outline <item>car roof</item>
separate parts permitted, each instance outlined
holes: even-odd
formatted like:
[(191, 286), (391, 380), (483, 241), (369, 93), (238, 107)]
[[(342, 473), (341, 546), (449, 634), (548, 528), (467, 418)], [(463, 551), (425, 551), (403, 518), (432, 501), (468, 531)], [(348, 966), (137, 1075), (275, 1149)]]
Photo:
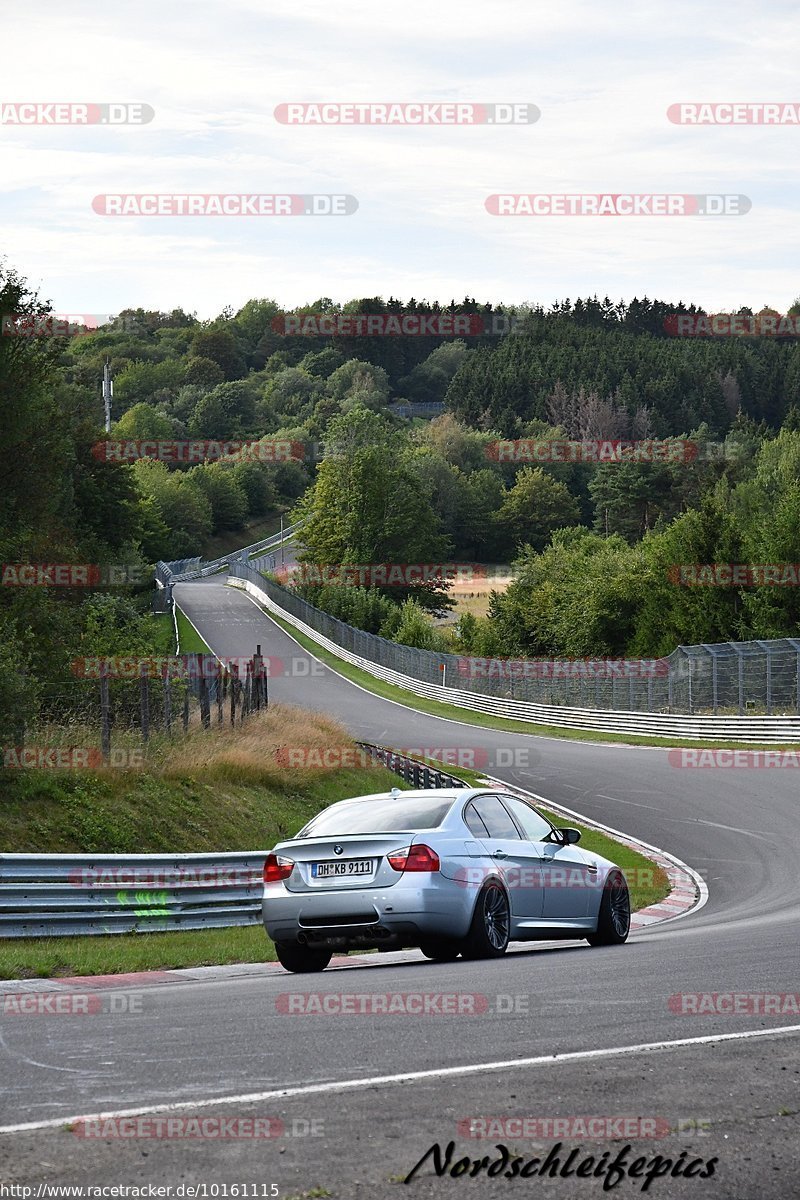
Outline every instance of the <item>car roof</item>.
[(454, 802), (458, 800), (465, 800), (481, 794), (492, 794), (502, 789), (465, 787), (459, 788), (423, 789), (395, 789), (391, 791), (358, 796), (343, 799), (335, 802), (327, 807), (332, 808), (339, 805), (377, 800), (400, 799), (428, 799)]

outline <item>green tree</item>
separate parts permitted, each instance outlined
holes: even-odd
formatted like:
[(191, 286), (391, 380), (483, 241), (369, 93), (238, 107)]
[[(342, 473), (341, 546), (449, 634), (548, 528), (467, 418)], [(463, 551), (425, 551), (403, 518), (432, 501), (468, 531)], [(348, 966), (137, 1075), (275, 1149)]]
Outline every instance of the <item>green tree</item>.
[(507, 493), (497, 514), (497, 526), (504, 535), (507, 544), (515, 545), (528, 544), (535, 550), (541, 550), (547, 542), (555, 529), (577, 524), (580, 515), (578, 505), (564, 484), (554, 479), (541, 468), (524, 467), (519, 473), (515, 484)]
[(209, 463), (192, 469), (188, 474), (189, 480), (201, 490), (210, 502), (212, 519), (212, 533), (228, 529), (239, 529), (244, 525), (248, 512), (248, 502), (246, 493), (238, 483), (234, 472), (225, 463)]
[(222, 367), (213, 359), (206, 357), (192, 357), (187, 361), (184, 382), (210, 388), (224, 381), (225, 375)]
[[(446, 549), (437, 518), (416, 473), (408, 463), (409, 447), (382, 417), (362, 407), (331, 421), (325, 454), (315, 482), (298, 505), (298, 514), (305, 518), (303, 560), (321, 564), (396, 564), (441, 562)], [(399, 595), (413, 594), (434, 607), (440, 607), (445, 599), (442, 588), (435, 583), (399, 589)]]
[(691, 568), (697, 564), (738, 563), (743, 561), (743, 541), (741, 527), (731, 511), (728, 495), (719, 489), (716, 494), (706, 496), (699, 509), (684, 513), (662, 532), (643, 539), (642, 549), (647, 561), (650, 582), (638, 615), (631, 644), (632, 652), (638, 655), (667, 655), (680, 644), (712, 643), (747, 638), (746, 623), (740, 590), (736, 588), (681, 582), (692, 577)]
[(234, 380), (239, 379), (246, 374), (247, 366), (236, 337), (229, 329), (213, 327), (201, 330), (195, 336), (192, 343), (192, 356), (196, 358), (207, 358), (216, 363), (222, 371), (225, 380)]
[(168, 360), (160, 362), (136, 361), (116, 375), (114, 382), (114, 411), (122, 413), (137, 404), (152, 402), (154, 396), (166, 393), (170, 397), (174, 397), (184, 380), (185, 367), (181, 360)]
[(141, 491), (153, 499), (157, 507), (159, 517), (171, 532), (172, 548), (169, 558), (189, 557), (200, 553), (204, 542), (212, 532), (212, 508), (209, 499), (192, 477), (193, 472), (169, 472), (164, 463), (141, 459), (132, 466)]
[(146, 440), (172, 438), (174, 431), (173, 423), (166, 415), (145, 402), (141, 402), (126, 411), (113, 428), (113, 437), (123, 439)]
[(255, 461), (241, 461), (236, 464), (230, 472), (234, 482), (246, 496), (248, 513), (252, 517), (259, 517), (274, 509), (277, 500), (277, 496), (274, 479), (274, 472), (265, 464)]

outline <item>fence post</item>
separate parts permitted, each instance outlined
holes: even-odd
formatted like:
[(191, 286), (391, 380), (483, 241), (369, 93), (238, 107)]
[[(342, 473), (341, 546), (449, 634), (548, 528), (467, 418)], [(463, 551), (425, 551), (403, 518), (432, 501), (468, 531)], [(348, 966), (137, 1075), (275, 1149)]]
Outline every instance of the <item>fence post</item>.
[(189, 695), (188, 680), (184, 690), (182, 720), (183, 728), (184, 732), (188, 732), (189, 720)]
[(107, 664), (103, 662), (100, 667), (100, 693), (101, 715), (101, 748), (103, 757), (106, 762), (110, 757), (111, 742), (110, 729), (110, 706), (109, 683), (107, 671)]
[(250, 715), (252, 704), (252, 662), (248, 662), (246, 670), (246, 675), (243, 700), (241, 710), (240, 722), (243, 723), (245, 717)]
[(199, 681), (199, 694), (200, 710), (202, 727), (207, 730), (210, 726), (210, 711), (208, 691), (208, 685), (204, 669), (201, 669)]
[(167, 735), (171, 735), (172, 714), (171, 707), (171, 688), (169, 676), (169, 667), (167, 663), (164, 668), (163, 685), (164, 726)]
[(141, 728), (142, 737), (145, 744), (149, 739), (149, 728), (150, 724), (149, 715), (149, 679), (146, 666), (144, 666), (140, 673), (140, 706)]
[(258, 712), (262, 705), (262, 698), (266, 708), (265, 669), (264, 662), (261, 652), (261, 645), (257, 643), (255, 655), (253, 657), (253, 675), (255, 698), (255, 707)]
[(217, 675), (217, 717), (218, 725), (222, 726), (224, 717), (223, 713), (224, 693), (224, 688), (227, 678), (227, 672), (223, 667)]
[(239, 682), (238, 677), (238, 664), (232, 662), (230, 672), (230, 722), (232, 727), (235, 727), (236, 713), (237, 694)]

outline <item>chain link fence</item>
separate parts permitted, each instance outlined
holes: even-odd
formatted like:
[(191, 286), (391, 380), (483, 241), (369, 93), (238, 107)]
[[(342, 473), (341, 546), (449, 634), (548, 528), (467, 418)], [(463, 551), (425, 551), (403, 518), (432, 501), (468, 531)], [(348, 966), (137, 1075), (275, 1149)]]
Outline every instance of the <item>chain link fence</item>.
[(275, 604), (345, 650), (379, 666), (427, 683), (506, 700), (585, 709), (696, 715), (800, 715), (800, 639), (792, 639), (679, 647), (666, 658), (649, 660), (575, 660), (491, 659), (429, 651), (405, 646), (355, 628), (327, 614), (242, 561), (232, 561), (229, 575), (257, 584)]

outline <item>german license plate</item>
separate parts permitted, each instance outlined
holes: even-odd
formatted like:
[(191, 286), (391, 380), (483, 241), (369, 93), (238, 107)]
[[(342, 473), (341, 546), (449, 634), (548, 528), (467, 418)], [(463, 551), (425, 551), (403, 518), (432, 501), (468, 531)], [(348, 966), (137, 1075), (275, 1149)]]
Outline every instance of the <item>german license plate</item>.
[(328, 862), (312, 863), (311, 878), (345, 877), (365, 875), (372, 873), (372, 859), (364, 860), (349, 860), (338, 862)]

